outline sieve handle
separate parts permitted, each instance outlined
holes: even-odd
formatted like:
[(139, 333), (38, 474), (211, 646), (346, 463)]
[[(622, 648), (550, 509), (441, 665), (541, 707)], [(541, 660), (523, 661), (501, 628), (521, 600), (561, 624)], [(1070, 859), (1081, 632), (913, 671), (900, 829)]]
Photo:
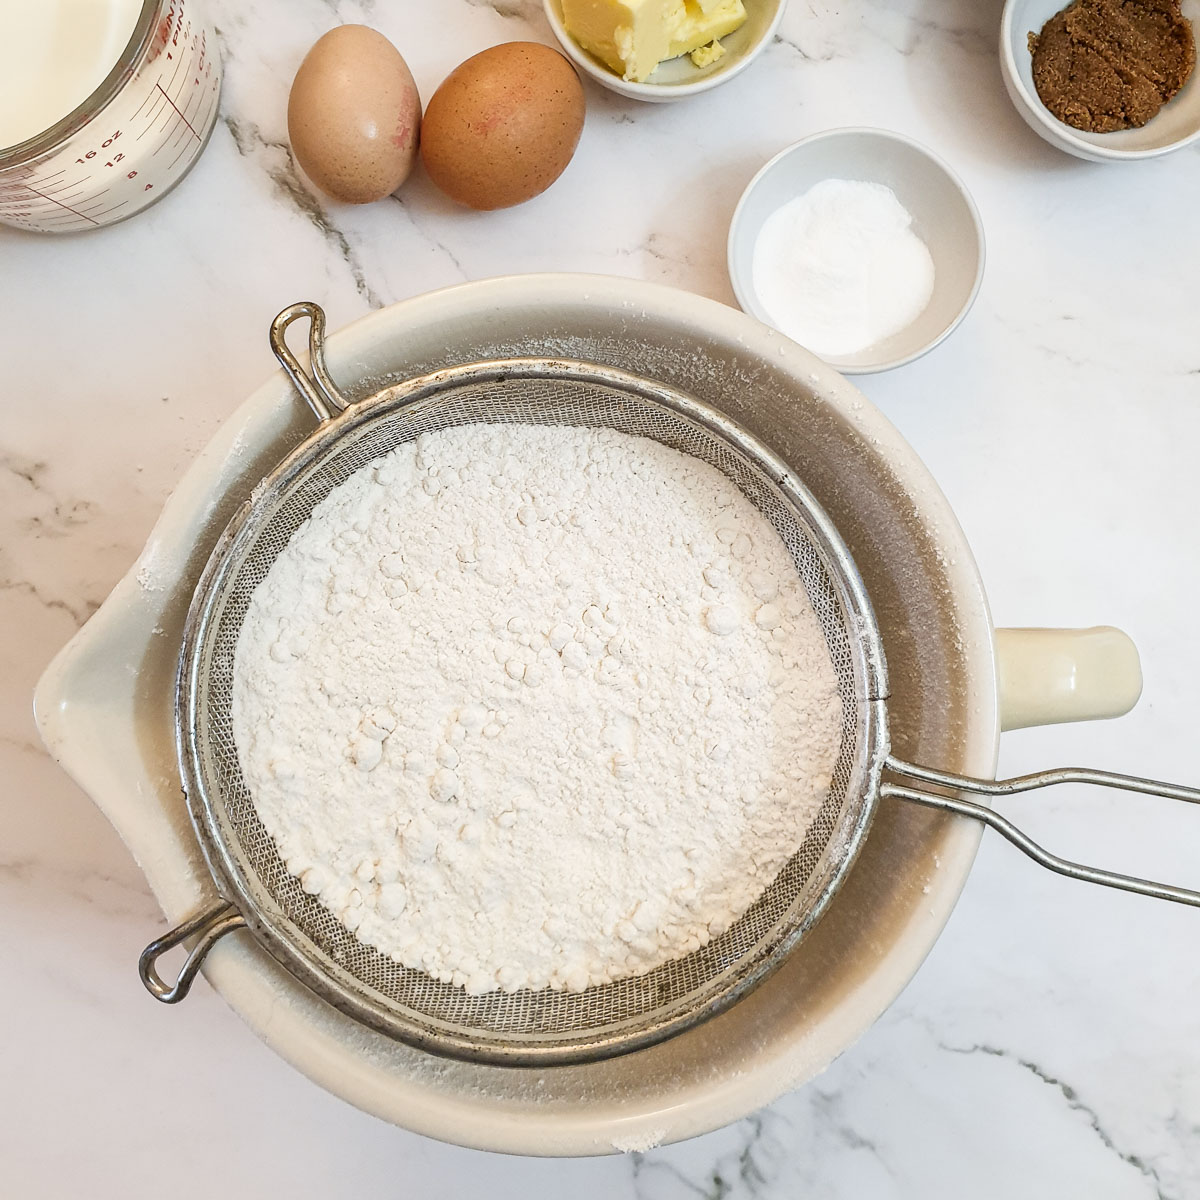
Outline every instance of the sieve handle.
[[(341, 392), (329, 374), (324, 354), (325, 316), (323, 309), (315, 302), (298, 302), (282, 310), (271, 323), (269, 339), (272, 350), (289, 379), (322, 422), (328, 421), (348, 407), (352, 401)], [(292, 323), (306, 317), (310, 320), (309, 337), (310, 375), (286, 343), (286, 331)]]
[[(1067, 877), (1200, 908), (1200, 892), (1080, 864), (1047, 851), (999, 813), (984, 805), (955, 796), (884, 782), (879, 794), (974, 818), (991, 827), (1043, 867)], [(1081, 768), (1062, 768), (992, 782), (933, 770), (888, 757), (884, 767), (893, 773), (926, 784), (988, 796), (1005, 796), (1065, 783), (1086, 783), (1172, 799), (1200, 805), (1200, 790), (1141, 777)]]
[[(171, 930), (148, 945), (139, 957), (139, 974), (145, 987), (155, 998), (164, 1003), (173, 1004), (185, 998), (205, 957), (217, 941), (228, 933), (248, 925), (245, 920), (232, 904), (221, 901)], [(158, 959), (194, 934), (198, 939), (188, 955), (174, 985), (168, 985), (160, 976), (157, 969)]]

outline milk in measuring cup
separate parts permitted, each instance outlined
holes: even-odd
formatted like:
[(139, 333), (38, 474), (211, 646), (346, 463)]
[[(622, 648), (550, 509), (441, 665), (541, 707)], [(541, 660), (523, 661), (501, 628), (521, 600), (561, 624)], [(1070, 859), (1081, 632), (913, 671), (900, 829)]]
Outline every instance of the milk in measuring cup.
[(0, 148), (11, 147), (44, 131), (85, 102), (111, 72), (131, 38), (142, 7), (142, 0), (0, 0)]
[(213, 31), (203, 15), (202, 0), (0, 0), (0, 222), (42, 232), (75, 232), (115, 223), (152, 204), (177, 184), (201, 153), (217, 116), (221, 73)]

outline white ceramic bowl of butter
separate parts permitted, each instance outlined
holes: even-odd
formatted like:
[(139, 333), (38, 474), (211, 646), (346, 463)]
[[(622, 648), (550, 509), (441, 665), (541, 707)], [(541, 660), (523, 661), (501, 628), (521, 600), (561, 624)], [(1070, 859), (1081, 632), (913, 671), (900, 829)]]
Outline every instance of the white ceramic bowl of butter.
[(912, 229), (929, 249), (935, 271), (932, 296), (920, 315), (900, 331), (856, 353), (840, 357), (824, 357), (824, 361), (844, 374), (873, 373), (907, 364), (935, 347), (959, 325), (972, 306), (982, 281), (985, 257), (984, 233), (978, 211), (964, 184), (943, 160), (912, 139), (881, 129), (851, 127), (818, 133), (784, 149), (761, 168), (744, 191), (732, 219), (728, 242), (728, 266), (733, 290), (742, 309), (768, 326), (779, 328), (757, 294), (754, 278), (754, 247), (765, 220), (780, 207), (827, 179), (860, 180), (887, 185), (912, 217)]
[[(1015, 107), (1026, 123), (1048, 143), (1079, 158), (1099, 162), (1128, 161), (1162, 156), (1200, 140), (1200, 69), (1195, 69), (1178, 94), (1143, 127), (1107, 133), (1091, 133), (1075, 129), (1056, 118), (1041, 101), (1032, 78), (1032, 56), (1028, 47), (1028, 34), (1039, 32), (1048, 19), (1067, 6), (1068, 0), (1007, 0), (1001, 18), (999, 58), (1003, 82)], [(1193, 22), (1194, 30), (1200, 33), (1200, 0), (1181, 0), (1181, 12)]]
[(733, 78), (747, 68), (770, 44), (783, 17), (787, 0), (743, 0), (747, 16), (745, 22), (737, 29), (720, 39), (725, 54), (707, 66), (697, 67), (687, 54), (661, 63), (645, 82), (628, 81), (581, 47), (564, 25), (562, 0), (543, 0), (546, 17), (563, 50), (580, 71), (604, 87), (627, 97), (650, 102), (666, 102), (678, 100), (709, 90)]

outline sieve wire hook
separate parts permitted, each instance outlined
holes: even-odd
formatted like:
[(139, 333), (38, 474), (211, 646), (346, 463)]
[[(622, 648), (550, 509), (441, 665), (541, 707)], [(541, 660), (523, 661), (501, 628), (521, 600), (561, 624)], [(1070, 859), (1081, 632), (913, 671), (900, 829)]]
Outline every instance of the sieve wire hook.
[[(879, 794), (978, 820), (993, 829), (1044, 868), (1073, 879), (1200, 908), (1200, 891), (1184, 888), (1077, 863), (1046, 850), (1005, 817), (985, 805), (957, 796), (922, 790), (893, 783), (883, 783)], [(1085, 783), (1200, 805), (1200, 790), (1141, 777), (1083, 768), (1061, 768), (995, 781), (960, 776), (910, 764), (889, 756), (884, 766), (894, 774), (926, 784), (986, 796), (1006, 796), (1066, 783)]]
[[(230, 932), (247, 926), (247, 922), (232, 904), (221, 900), (149, 944), (139, 957), (139, 974), (147, 990), (158, 1000), (167, 1004), (174, 1004), (186, 997), (205, 957), (218, 940)], [(157, 966), (158, 959), (193, 935), (198, 936), (174, 984), (167, 984), (158, 973)]]
[[(298, 302), (282, 310), (273, 320), (270, 329), (269, 339), (272, 350), (288, 377), (321, 422), (326, 422), (347, 408), (351, 402), (336, 385), (329, 373), (324, 355), (325, 315), (323, 309), (314, 302)], [(306, 317), (310, 320), (309, 339), (310, 375), (301, 364), (286, 342), (286, 332), (291, 323)]]

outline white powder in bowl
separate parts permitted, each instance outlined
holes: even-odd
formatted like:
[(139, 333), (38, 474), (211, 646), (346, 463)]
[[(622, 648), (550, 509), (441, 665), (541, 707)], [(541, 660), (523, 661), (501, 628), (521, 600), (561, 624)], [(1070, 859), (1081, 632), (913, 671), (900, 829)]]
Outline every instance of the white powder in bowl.
[(855, 354), (903, 330), (923, 313), (933, 293), (935, 270), (928, 248), (911, 229), (912, 218), (889, 187), (873, 182), (828, 179), (780, 207), (764, 221), (753, 250), (753, 288), (770, 319), (779, 330), (819, 356), (840, 357)]
[(826, 793), (839, 746), (842, 714), (828, 649), (788, 552), (771, 526), (720, 472), (658, 443), (606, 430), (476, 424), (425, 435), (365, 467), (331, 493), (296, 532), (252, 597), (236, 649), (232, 719), (241, 768), (261, 819), (290, 872), (360, 939), (398, 961), (475, 992), (548, 987), (573, 990), (647, 971), (716, 937), (750, 906), (799, 846)]

